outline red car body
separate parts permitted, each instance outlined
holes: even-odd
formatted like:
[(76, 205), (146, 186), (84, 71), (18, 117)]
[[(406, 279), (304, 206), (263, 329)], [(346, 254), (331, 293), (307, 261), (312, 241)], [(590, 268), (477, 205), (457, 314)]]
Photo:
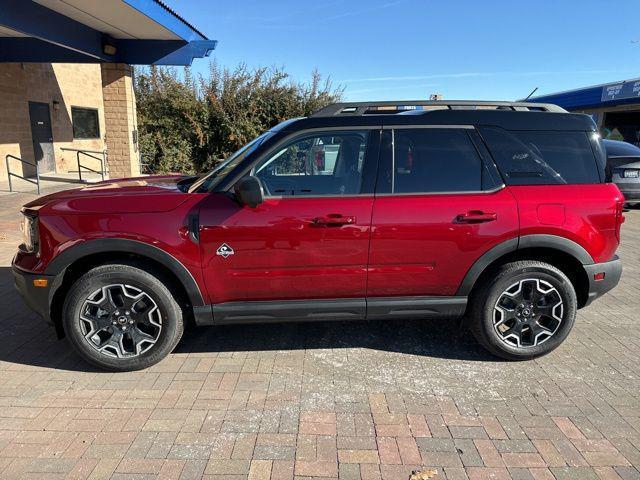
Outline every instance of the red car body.
[[(467, 298), (490, 266), (509, 259), (540, 258), (564, 269), (575, 285), (579, 306), (584, 306), (617, 284), (621, 269), (615, 252), (619, 244), (624, 198), (613, 183), (547, 185), (499, 185), (486, 191), (392, 194), (379, 191), (380, 175), (366, 173), (361, 194), (332, 196), (268, 196), (255, 208), (239, 202), (231, 187), (249, 168), (241, 162), (212, 191), (182, 189), (183, 176), (171, 175), (112, 180), (39, 198), (25, 206), (24, 214), (37, 218), (39, 241), (38, 252), (18, 251), (13, 263), (17, 285), (28, 304), (57, 326), (65, 292), (78, 275), (112, 257), (132, 256), (164, 269), (176, 282), (175, 293), (201, 324), (281, 320), (376, 318), (432, 313), (464, 314)], [(329, 128), (326, 118), (299, 120), (277, 132), (244, 161), (248, 164), (299, 129)], [(386, 127), (381, 119), (351, 117), (344, 120), (351, 129), (363, 124), (380, 140)], [(451, 118), (432, 113), (430, 118), (460, 125), (459, 114), (477, 123), (479, 112), (450, 113)], [(545, 114), (514, 112), (510, 119), (516, 126), (523, 114), (546, 126)], [(366, 155), (377, 160), (378, 152), (384, 150), (384, 140)], [(47, 289), (33, 288), (34, 279), (48, 279)], [(399, 116), (385, 122), (408, 123), (413, 119)], [(499, 122), (508, 113), (497, 113), (492, 122)], [(232, 246), (232, 255), (220, 250), (223, 245)], [(303, 315), (297, 302), (309, 303)], [(575, 116), (560, 114), (569, 123)], [(592, 129), (589, 119), (578, 120)]]

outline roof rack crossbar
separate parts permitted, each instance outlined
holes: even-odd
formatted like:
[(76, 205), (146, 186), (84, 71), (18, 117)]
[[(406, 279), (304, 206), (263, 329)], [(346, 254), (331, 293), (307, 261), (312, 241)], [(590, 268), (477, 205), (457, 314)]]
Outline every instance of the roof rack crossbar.
[[(456, 107), (495, 107), (501, 109), (515, 111), (538, 111), (562, 113), (568, 113), (562, 108), (553, 104), (530, 102), (483, 101), (464, 101), (458, 100), (454, 101), (434, 100), (427, 101), (423, 100), (405, 100), (399, 101), (357, 102), (347, 102), (331, 104), (313, 113), (310, 117), (351, 116), (360, 116), (373, 113), (375, 114), (396, 113), (399, 111), (409, 111), (414, 107), (439, 107), (451, 109), (456, 109)], [(370, 111), (375, 107), (398, 107), (395, 109), (381, 109), (379, 113)]]

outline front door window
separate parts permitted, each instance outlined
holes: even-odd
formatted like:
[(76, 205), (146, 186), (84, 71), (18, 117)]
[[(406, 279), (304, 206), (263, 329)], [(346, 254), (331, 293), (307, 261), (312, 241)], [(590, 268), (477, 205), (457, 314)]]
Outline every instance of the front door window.
[(254, 175), (260, 179), (267, 195), (272, 196), (338, 196), (359, 194), (361, 190), (364, 157), (367, 144), (368, 132), (332, 132), (313, 134), (296, 139), (278, 149), (275, 153), (265, 159), (254, 168)]

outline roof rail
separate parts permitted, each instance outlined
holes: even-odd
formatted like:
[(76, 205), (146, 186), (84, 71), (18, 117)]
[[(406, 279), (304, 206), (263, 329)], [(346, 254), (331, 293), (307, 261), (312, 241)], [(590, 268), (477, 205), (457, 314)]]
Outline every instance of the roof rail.
[(535, 111), (567, 113), (563, 108), (553, 104), (526, 102), (484, 101), (463, 101), (457, 100), (453, 101), (435, 100), (428, 101), (420, 100), (407, 100), (405, 101), (352, 102), (331, 104), (313, 113), (310, 117), (351, 116), (393, 114), (410, 111), (423, 111), (446, 109), (452, 110), (463, 109), (476, 109), (474, 108), (518, 111)]

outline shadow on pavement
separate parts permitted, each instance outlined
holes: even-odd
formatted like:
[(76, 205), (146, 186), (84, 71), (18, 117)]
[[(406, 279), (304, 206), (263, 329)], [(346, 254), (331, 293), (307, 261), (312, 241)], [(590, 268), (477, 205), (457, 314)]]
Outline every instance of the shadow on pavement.
[[(484, 351), (460, 325), (459, 321), (426, 319), (396, 321), (292, 323), (189, 328), (174, 353), (293, 350), (318, 349), (361, 348), (425, 356), (476, 361), (497, 360)], [(25, 306), (13, 285), (13, 279), (10, 267), (0, 267), (0, 297), (4, 306), (0, 315), (0, 328), (4, 334), (0, 337), (0, 362), (75, 371), (98, 371), (75, 355), (66, 341), (57, 339), (53, 328), (48, 326), (34, 313)]]

